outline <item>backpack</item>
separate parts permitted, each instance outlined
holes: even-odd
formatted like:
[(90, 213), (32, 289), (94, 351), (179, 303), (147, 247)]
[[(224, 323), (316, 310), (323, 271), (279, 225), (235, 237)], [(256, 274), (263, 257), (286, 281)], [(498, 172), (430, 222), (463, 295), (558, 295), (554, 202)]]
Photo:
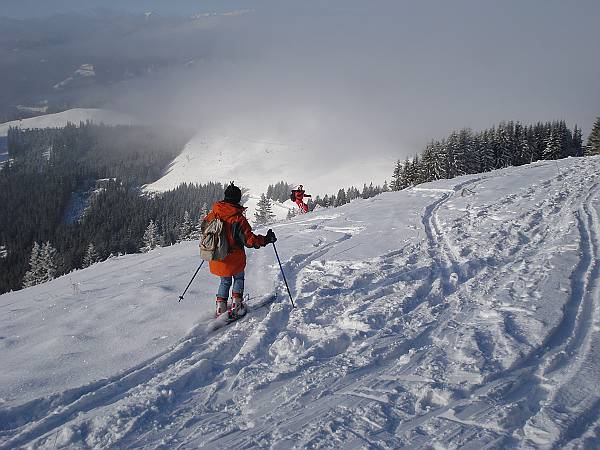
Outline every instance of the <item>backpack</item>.
[(200, 254), (201, 258), (207, 261), (216, 260), (221, 261), (229, 254), (229, 246), (223, 221), (218, 218), (214, 218), (213, 220), (209, 221), (204, 220), (201, 227), (200, 248)]
[(292, 191), (290, 195), (290, 200), (293, 202), (295, 202), (296, 198), (295, 195), (295, 191)]

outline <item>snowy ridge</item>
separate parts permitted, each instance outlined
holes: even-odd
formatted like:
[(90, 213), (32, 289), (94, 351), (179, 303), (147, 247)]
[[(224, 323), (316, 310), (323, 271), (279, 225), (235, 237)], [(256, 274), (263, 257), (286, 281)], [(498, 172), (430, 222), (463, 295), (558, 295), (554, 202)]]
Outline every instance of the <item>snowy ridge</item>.
[(128, 115), (114, 111), (99, 109), (91, 109), (77, 108), (57, 113), (44, 115), (0, 124), (0, 136), (6, 136), (10, 127), (18, 127), (23, 129), (46, 128), (53, 128), (64, 127), (68, 123), (80, 124), (79, 122), (91, 121), (95, 123), (103, 123), (107, 125), (126, 125), (135, 124), (135, 121)]
[[(278, 139), (260, 139), (244, 136), (235, 136), (230, 134), (201, 132), (191, 139), (182, 152), (172, 163), (166, 174), (160, 179), (146, 187), (147, 191), (158, 192), (174, 189), (183, 182), (194, 183), (205, 183), (211, 181), (229, 182), (233, 180), (239, 185), (247, 188), (253, 196), (259, 196), (267, 190), (268, 185), (283, 181), (295, 184), (305, 184), (310, 193), (322, 195), (336, 193), (338, 189), (349, 187), (357, 182), (356, 174), (360, 174), (359, 182), (382, 184), (389, 171), (390, 161), (376, 161), (371, 157), (366, 162), (357, 157), (352, 160), (319, 163), (322, 154), (321, 150), (301, 143), (289, 142)], [(310, 177), (310, 185), (303, 178)]]
[(581, 158), (536, 164), (437, 182), (307, 215), (274, 225), (278, 249), (298, 308), (292, 310), (271, 249), (249, 251), (247, 289), (255, 306), (277, 292), (277, 300), (227, 327), (209, 333), (215, 279), (202, 270), (183, 303), (176, 300), (197, 264), (196, 243), (190, 242), (144, 254), (116, 258), (40, 286), (0, 296), (0, 357), (7, 368), (0, 376), (0, 449), (27, 446), (34, 448), (130, 447), (207, 448), (460, 448), (594, 448), (600, 444), (600, 357), (595, 350), (600, 345), (599, 182), (600, 158)]

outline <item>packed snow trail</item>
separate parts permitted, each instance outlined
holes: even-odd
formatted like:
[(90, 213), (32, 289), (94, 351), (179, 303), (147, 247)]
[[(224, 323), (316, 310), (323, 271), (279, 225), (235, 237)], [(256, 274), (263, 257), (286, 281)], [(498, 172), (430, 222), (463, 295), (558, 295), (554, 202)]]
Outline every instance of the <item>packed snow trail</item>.
[[(292, 309), (271, 247), (250, 252), (246, 287), (256, 305), (276, 292), (277, 302), (252, 311), (243, 319), (211, 333), (209, 325), (216, 279), (201, 271), (198, 282), (177, 307), (178, 289), (186, 284), (197, 262), (196, 243), (186, 243), (146, 254), (118, 258), (43, 285), (0, 297), (0, 307), (11, 312), (1, 323), (0, 355), (10, 369), (3, 377), (0, 408), (0, 449), (27, 446), (34, 448), (424, 448), (592, 448), (600, 446), (600, 334), (599, 239), (600, 157), (547, 162), (431, 183), (405, 191), (391, 193), (273, 225), (278, 237), (277, 245), (297, 308)], [(72, 332), (88, 335), (78, 346), (79, 357), (64, 358), (64, 346), (43, 345), (37, 334), (26, 334), (26, 327), (54, 336), (76, 322), (80, 327)], [(50, 295), (57, 306), (72, 315), (75, 301), (85, 302), (86, 310), (69, 319), (46, 312), (42, 323), (37, 310)], [(123, 339), (123, 348), (103, 347), (111, 336), (100, 325), (115, 321), (121, 324), (112, 333), (140, 334), (141, 339)], [(56, 357), (74, 373), (72, 381), (52, 377), (47, 385), (35, 374), (46, 369), (62, 373), (50, 359)], [(85, 357), (110, 362), (108, 376), (100, 363), (83, 370)], [(147, 344), (151, 333), (167, 336), (150, 349)]]

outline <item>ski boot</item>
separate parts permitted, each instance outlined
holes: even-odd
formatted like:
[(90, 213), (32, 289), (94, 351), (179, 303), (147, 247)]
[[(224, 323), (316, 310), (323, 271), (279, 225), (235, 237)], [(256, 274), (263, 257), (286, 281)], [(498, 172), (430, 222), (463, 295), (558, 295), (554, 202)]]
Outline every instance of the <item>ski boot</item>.
[(216, 307), (215, 318), (219, 317), (222, 313), (228, 312), (227, 299), (221, 297), (217, 297), (216, 302)]
[(235, 320), (245, 315), (247, 311), (245, 305), (243, 301), (243, 293), (232, 293), (233, 301), (231, 306), (229, 310), (229, 315), (231, 319)]

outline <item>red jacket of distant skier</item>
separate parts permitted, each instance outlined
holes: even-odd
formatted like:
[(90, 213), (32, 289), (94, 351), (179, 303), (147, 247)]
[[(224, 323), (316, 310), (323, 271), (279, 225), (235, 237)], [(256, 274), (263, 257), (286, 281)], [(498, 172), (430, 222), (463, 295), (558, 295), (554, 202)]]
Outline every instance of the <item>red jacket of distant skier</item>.
[(206, 220), (210, 221), (216, 217), (223, 220), (229, 246), (229, 253), (223, 261), (211, 260), (209, 263), (211, 273), (218, 276), (232, 276), (243, 271), (246, 265), (246, 257), (244, 247), (249, 247), (258, 248), (266, 245), (265, 237), (261, 235), (255, 235), (252, 231), (250, 226), (243, 214), (245, 208), (239, 205), (223, 201), (214, 204), (211, 212), (206, 216)]
[(301, 202), (303, 202), (303, 199), (306, 197), (310, 197), (306, 195), (304, 190), (293, 190), (292, 193), (294, 194), (296, 203)]

